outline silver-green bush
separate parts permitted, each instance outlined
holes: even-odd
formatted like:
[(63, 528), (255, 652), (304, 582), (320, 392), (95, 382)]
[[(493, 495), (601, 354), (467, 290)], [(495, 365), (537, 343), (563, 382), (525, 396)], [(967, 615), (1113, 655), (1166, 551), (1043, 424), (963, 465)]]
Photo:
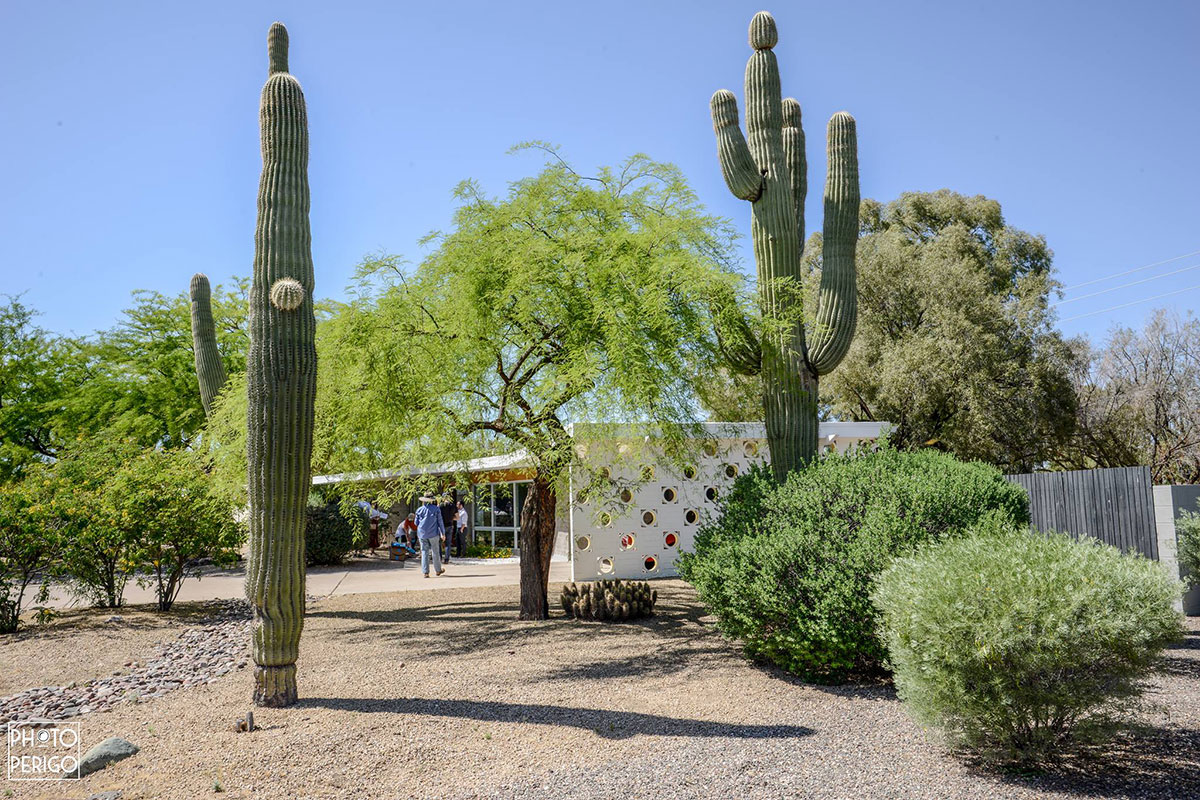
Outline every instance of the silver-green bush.
[(880, 578), (872, 599), (880, 611), (882, 637), (888, 649), (898, 694), (919, 721), (942, 729), (950, 744), (998, 761), (1034, 762), (1048, 760), (1071, 746), (1104, 738), (1118, 728), (1138, 706), (1145, 681), (1158, 662), (1164, 646), (1181, 635), (1181, 618), (1172, 605), (1182, 589), (1158, 564), (1088, 539), (1078, 541), (1061, 534), (1043, 535), (998, 523), (983, 523), (968, 536), (928, 547), (894, 562)]

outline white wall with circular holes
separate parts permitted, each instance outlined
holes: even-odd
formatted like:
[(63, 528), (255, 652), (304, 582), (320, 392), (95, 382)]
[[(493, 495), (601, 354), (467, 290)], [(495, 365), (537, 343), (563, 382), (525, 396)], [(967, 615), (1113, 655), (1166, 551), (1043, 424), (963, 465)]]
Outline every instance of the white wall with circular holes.
[[(572, 580), (582, 581), (608, 578), (641, 579), (677, 576), (675, 563), (681, 551), (691, 550), (696, 532), (716, 512), (718, 496), (753, 464), (766, 461), (768, 449), (761, 424), (727, 423), (707, 425), (710, 436), (698, 450), (694, 462), (683, 467), (678, 474), (662, 465), (633, 465), (592, 464), (593, 469), (605, 468), (616, 483), (633, 487), (614, 490), (614, 497), (603, 503), (571, 491), (570, 519)], [(843, 452), (859, 443), (873, 441), (886, 423), (821, 423), (819, 444), (823, 452)]]

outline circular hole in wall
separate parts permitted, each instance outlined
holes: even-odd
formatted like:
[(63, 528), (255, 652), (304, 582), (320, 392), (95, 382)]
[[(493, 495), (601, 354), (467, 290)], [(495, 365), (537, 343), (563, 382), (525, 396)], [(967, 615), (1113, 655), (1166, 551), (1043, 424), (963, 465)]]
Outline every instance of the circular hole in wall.
[(612, 515), (607, 512), (603, 512), (598, 516), (598, 520), (601, 527), (607, 527), (611, 525), (612, 521)]
[(651, 572), (656, 571), (658, 564), (657, 558), (654, 556), (647, 556), (644, 560), (644, 570), (647, 572)]
[(614, 564), (612, 557), (599, 558), (599, 571), (603, 574), (608, 574), (613, 572)]
[(587, 502), (587, 492), (581, 490), (576, 493), (575, 499), (577, 504), (583, 504)]
[(629, 489), (623, 489), (619, 494), (621, 501), (627, 503), (631, 502), (633, 498), (633, 492)]
[(601, 477), (602, 479), (607, 480), (611, 480), (611, 471), (609, 467), (602, 467), (597, 471), (597, 475)]
[(672, 503), (676, 502), (678, 498), (678, 494), (676, 488), (668, 487), (663, 490), (663, 498), (665, 502)]
[(590, 536), (578, 536), (575, 540), (576, 549), (580, 551), (586, 551), (590, 549)]
[(641, 481), (649, 481), (654, 479), (656, 472), (653, 465), (641, 465), (639, 473)]
[(743, 450), (746, 456), (752, 458), (758, 455), (760, 446), (758, 442), (752, 441), (746, 441), (743, 446)]
[(685, 512), (685, 522), (690, 525), (693, 525), (697, 523), (699, 518), (699, 515), (697, 511), (693, 509), (690, 509)]
[(651, 510), (645, 510), (642, 515), (642, 520), (644, 525), (651, 526), (656, 524), (656, 513)]
[(717, 498), (718, 494), (716, 487), (706, 487), (705, 492), (705, 497), (707, 501), (711, 502), (715, 502)]
[(678, 535), (674, 532), (667, 532), (664, 537), (664, 543), (666, 547), (675, 547), (678, 541)]
[(703, 451), (707, 456), (712, 457), (716, 456), (718, 451), (718, 446), (716, 442), (712, 440), (706, 440), (703, 446)]
[(739, 470), (736, 464), (726, 464), (723, 469), (725, 476), (729, 478), (735, 478), (738, 474)]
[(634, 548), (636, 541), (636, 536), (632, 533), (625, 533), (620, 538), (620, 545), (622, 550), (629, 550)]
[(694, 465), (689, 464), (684, 466), (682, 472), (684, 477), (689, 480), (692, 480), (696, 478), (698, 474), (698, 468)]

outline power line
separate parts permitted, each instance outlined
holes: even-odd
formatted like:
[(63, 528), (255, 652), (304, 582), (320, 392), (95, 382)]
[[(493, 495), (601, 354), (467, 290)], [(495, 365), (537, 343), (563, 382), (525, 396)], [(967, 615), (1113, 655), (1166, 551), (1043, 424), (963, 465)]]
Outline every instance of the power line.
[(1064, 323), (1125, 308), (1142, 303), (1160, 299), (1185, 292), (1200, 289), (1200, 284), (1192, 286), (1150, 297), (1111, 307), (1070, 317), (1059, 321)]
[(1127, 270), (1067, 287), (1064, 287), (1063, 291), (1067, 291), (1091, 285), (1118, 277), (1165, 264), (1195, 255), (1200, 255), (1200, 250), (1181, 255), (1161, 261)]
[(1200, 263), (1169, 272), (1136, 281), (1123, 284), (1117, 286), (1083, 295), (1051, 304), (1051, 308), (1077, 301), (1090, 298), (1126, 288), (1146, 283), (1151, 281), (1189, 271), (1195, 269), (1200, 268)]

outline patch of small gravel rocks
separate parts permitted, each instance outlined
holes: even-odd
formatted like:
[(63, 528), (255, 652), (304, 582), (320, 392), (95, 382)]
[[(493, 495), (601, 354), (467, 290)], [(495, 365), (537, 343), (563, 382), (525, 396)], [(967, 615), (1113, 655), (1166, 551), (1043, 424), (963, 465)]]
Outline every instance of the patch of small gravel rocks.
[[(107, 712), (120, 703), (138, 703), (157, 698), (179, 689), (209, 683), (247, 665), (250, 616), (249, 604), (243, 600), (213, 600), (203, 606), (209, 615), (198, 624), (186, 629), (174, 640), (158, 647), (147, 659), (126, 661), (124, 669), (115, 671), (111, 676), (60, 686), (33, 688), (0, 698), (0, 724), (30, 719), (63, 720), (98, 712)], [(120, 623), (121, 615), (112, 615), (107, 621)]]

